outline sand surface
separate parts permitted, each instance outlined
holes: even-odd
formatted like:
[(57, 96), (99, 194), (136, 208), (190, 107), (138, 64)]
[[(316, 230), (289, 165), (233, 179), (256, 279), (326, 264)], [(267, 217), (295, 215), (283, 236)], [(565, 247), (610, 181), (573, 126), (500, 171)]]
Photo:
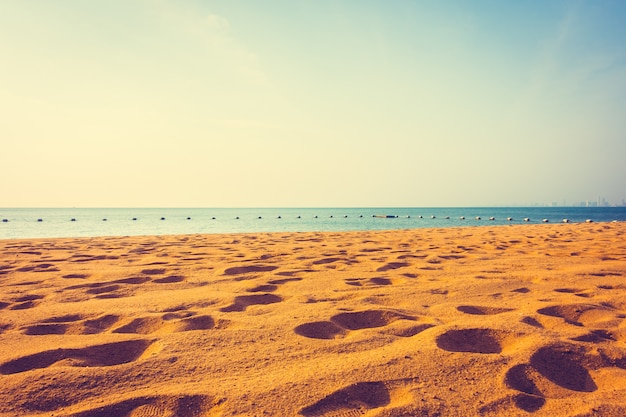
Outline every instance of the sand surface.
[(530, 416), (626, 416), (626, 223), (499, 226), (380, 232), (244, 234), (17, 240), (0, 240), (0, 416), (114, 416)]

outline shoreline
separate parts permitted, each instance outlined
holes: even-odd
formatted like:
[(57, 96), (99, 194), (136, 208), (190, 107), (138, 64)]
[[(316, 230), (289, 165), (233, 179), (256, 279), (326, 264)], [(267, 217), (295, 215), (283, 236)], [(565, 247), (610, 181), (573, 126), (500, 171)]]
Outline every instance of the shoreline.
[(355, 231), (238, 233), (17, 239), (0, 239), (0, 374), (6, 387), (0, 398), (0, 415), (98, 417), (109, 415), (249, 416), (253, 415), (482, 416), (620, 416), (626, 414), (626, 245), (626, 223), (599, 222), (593, 223), (556, 223)]
[(328, 230), (306, 231), (273, 231), (209, 233), (182, 233), (160, 234), (130, 235), (108, 235), (86, 236), (56, 237), (42, 237), (4, 238), (0, 237), (0, 244), (15, 241), (22, 241), (70, 240), (117, 239), (177, 238), (186, 238), (194, 236), (199, 237), (207, 237), (259, 235), (281, 235), (304, 234), (342, 234), (387, 233), (395, 233), (412, 232), (416, 233), (433, 230), (454, 230), (465, 229), (472, 230), (482, 228), (513, 228), (517, 227), (521, 228), (571, 226), (585, 226), (619, 224), (626, 224), (626, 222), (616, 220), (606, 221), (572, 222), (541, 222), (525, 223), (489, 224), (486, 219), (484, 222), (479, 224), (439, 227), (435, 226), (431, 227), (400, 228), (396, 229), (374, 229), (352, 230)]

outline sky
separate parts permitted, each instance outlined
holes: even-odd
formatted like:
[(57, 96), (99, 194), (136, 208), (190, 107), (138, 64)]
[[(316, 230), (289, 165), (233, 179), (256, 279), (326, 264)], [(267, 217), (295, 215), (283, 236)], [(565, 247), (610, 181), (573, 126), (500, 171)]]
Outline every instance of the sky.
[(0, 207), (418, 207), (571, 204), (601, 198), (620, 205), (626, 198), (626, 24), (626, 2), (619, 0), (461, 0), (389, 0), (271, 0), (120, 0), (94, 1), (0, 0)]

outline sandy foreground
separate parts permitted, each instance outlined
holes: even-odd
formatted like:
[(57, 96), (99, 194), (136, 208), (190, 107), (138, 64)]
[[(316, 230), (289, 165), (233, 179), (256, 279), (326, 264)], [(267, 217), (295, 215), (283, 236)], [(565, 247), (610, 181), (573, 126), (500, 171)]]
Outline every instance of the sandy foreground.
[(626, 416), (626, 223), (530, 225), (337, 233), (282, 233), (16, 240), (0, 240), (0, 413), (4, 416), (289, 416)]

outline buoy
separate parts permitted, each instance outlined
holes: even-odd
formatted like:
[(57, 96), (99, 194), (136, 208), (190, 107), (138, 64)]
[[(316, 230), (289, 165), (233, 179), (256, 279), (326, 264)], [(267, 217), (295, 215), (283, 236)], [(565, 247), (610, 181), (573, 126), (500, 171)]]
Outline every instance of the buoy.
[(465, 220), (465, 216), (461, 216), (460, 219), (461, 220)]
[(417, 217), (421, 219), (424, 217), (421, 215), (420, 215)]
[(364, 215), (359, 215), (360, 218), (364, 217), (362, 216)]
[(138, 219), (135, 217), (131, 219), (133, 220), (131, 221), (135, 221)]
[(167, 219), (165, 217), (161, 217), (160, 221), (161, 219), (162, 221)]
[(107, 219), (105, 218), (103, 218), (102, 221), (107, 221)]
[(258, 216), (258, 219), (262, 219), (262, 216)]
[(432, 214), (431, 218), (434, 219), (437, 217), (433, 215)]
[(43, 219), (40, 218), (36, 221), (40, 222), (43, 222)]
[(342, 216), (345, 218), (348, 218), (348, 216), (346, 215)]
[(448, 216), (446, 216), (445, 219), (450, 219), (450, 217)]
[(302, 217), (299, 215), (296, 217), (299, 219)]
[(490, 221), (494, 221), (495, 219), (495, 217), (490, 217), (489, 219)]
[(531, 220), (528, 218), (524, 218), (525, 223), (526, 222), (529, 222)]
[(333, 215), (330, 215), (329, 218), (333, 218)]
[(238, 216), (234, 219), (239, 220), (239, 216)]
[(476, 219), (477, 220), (481, 220), (481, 217), (480, 216), (476, 216), (475, 220)]
[(69, 221), (74, 222), (77, 220), (75, 218), (70, 218), (72, 219)]
[(5, 218), (6, 219), (4, 219), (1, 221), (6, 223), (10, 221), (9, 220)]
[(593, 223), (593, 220), (591, 219), (586, 219), (586, 223)]
[(216, 218), (214, 217), (212, 217), (212, 220), (216, 220)]
[(187, 217), (187, 220), (191, 220), (191, 217)]
[(542, 221), (545, 223), (548, 223), (549, 221), (549, 220), (544, 218)]
[(313, 217), (316, 219), (319, 217), (316, 215)]
[(565, 218), (564, 220), (563, 218), (563, 223), (569, 223), (570, 222), (569, 219)]
[(508, 222), (509, 221), (512, 221), (514, 219), (511, 217), (507, 217)]
[(411, 216), (409, 215), (405, 216), (408, 218), (411, 218)]

